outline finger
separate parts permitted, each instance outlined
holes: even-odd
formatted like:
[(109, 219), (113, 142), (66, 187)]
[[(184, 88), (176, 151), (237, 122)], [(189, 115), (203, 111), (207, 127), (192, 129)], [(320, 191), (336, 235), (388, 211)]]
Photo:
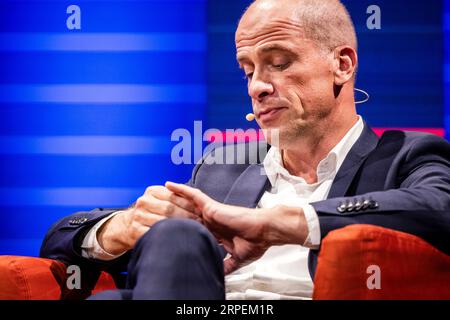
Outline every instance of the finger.
[(145, 194), (149, 193), (157, 199), (169, 201), (186, 210), (191, 212), (195, 212), (196, 208), (194, 204), (189, 200), (179, 196), (174, 193), (163, 186), (152, 186), (147, 188)]
[(150, 227), (157, 222), (166, 218), (167, 217), (157, 214), (155, 214), (140, 210), (139, 209), (136, 213), (135, 220), (140, 225), (147, 228)]
[(209, 202), (214, 201), (198, 189), (194, 188), (188, 186), (183, 184), (179, 184), (171, 182), (166, 182), (166, 187), (171, 191), (175, 193), (180, 195), (185, 198), (190, 199), (198, 206), (200, 210), (203, 210), (205, 205)]
[(170, 202), (192, 213), (197, 216), (201, 217), (202, 216), (202, 212), (201, 211), (193, 201), (194, 200), (184, 198), (172, 192), (168, 200)]
[(143, 211), (149, 214), (154, 214), (161, 215), (167, 217), (175, 217), (192, 219), (197, 220), (202, 217), (194, 212), (190, 212), (184, 209), (177, 206), (171, 202), (167, 201), (160, 200), (156, 198), (149, 194), (146, 194), (138, 199), (136, 207), (139, 211)]
[(234, 247), (233, 242), (228, 240), (224, 238), (219, 237), (218, 240), (223, 246), (225, 250), (229, 253), (233, 252)]
[(232, 256), (229, 256), (231, 257), (225, 259), (224, 262), (224, 271), (225, 275), (227, 275), (233, 272), (239, 268), (240, 266), (240, 265), (236, 259)]

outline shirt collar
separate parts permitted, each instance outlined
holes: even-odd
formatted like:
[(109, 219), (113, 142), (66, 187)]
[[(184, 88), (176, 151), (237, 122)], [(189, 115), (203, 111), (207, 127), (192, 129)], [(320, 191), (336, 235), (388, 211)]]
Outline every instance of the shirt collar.
[[(335, 176), (349, 152), (360, 136), (364, 128), (364, 124), (360, 115), (356, 123), (345, 135), (338, 143), (328, 154), (325, 158), (320, 161), (317, 169), (318, 183), (322, 182), (326, 179)], [(282, 177), (295, 183), (299, 183), (306, 184), (306, 182), (303, 178), (292, 175), (284, 168), (280, 150), (276, 147), (272, 146), (268, 152), (263, 162), (264, 169), (273, 188), (276, 184), (277, 180)]]

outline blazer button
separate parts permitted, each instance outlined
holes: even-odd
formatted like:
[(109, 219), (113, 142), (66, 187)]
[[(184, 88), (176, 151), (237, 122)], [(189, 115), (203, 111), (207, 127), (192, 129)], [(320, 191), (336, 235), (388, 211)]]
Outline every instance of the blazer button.
[(337, 211), (341, 213), (344, 213), (345, 212), (347, 207), (345, 203), (340, 203), (338, 207), (337, 206)]
[(364, 210), (368, 209), (371, 203), (370, 200), (365, 200), (363, 201), (362, 210)]
[(363, 201), (359, 200), (357, 200), (357, 202), (355, 204), (355, 211), (360, 211), (362, 209), (363, 205)]
[(77, 218), (76, 218), (69, 220), (69, 224), (72, 225), (80, 225), (87, 221), (89, 219), (85, 217), (79, 217)]
[(371, 209), (375, 209), (379, 207), (379, 205), (377, 201), (371, 200), (370, 202), (370, 206), (369, 208)]
[(353, 211), (355, 207), (355, 204), (351, 201), (349, 202), (348, 202), (346, 211), (349, 212)]

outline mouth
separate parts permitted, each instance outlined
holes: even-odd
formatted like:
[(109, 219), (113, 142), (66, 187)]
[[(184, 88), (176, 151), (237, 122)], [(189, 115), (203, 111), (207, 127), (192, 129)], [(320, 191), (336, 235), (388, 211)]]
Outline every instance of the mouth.
[(288, 109), (284, 107), (280, 107), (282, 108), (271, 108), (264, 110), (260, 111), (257, 115), (257, 118), (262, 122), (267, 122), (271, 121), (276, 120), (285, 109)]

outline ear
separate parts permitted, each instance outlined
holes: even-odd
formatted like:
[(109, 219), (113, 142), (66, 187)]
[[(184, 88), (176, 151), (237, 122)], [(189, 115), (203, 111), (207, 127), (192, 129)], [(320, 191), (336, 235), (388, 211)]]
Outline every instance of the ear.
[(343, 85), (354, 78), (356, 70), (356, 67), (358, 63), (358, 57), (355, 49), (349, 46), (340, 46), (335, 49), (335, 65), (336, 67), (334, 73), (334, 79), (335, 85), (339, 86)]

